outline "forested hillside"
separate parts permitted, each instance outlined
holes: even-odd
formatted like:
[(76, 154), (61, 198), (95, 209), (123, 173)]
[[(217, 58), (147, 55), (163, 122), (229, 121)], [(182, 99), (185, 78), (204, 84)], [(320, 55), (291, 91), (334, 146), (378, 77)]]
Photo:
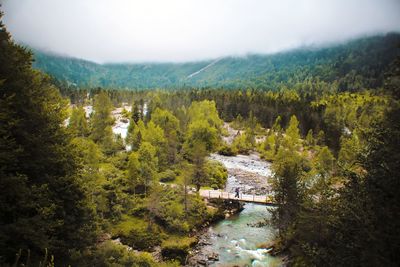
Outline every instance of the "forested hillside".
[(80, 86), (89, 87), (122, 88), (137, 89), (194, 87), (198, 88), (211, 87), (235, 88), (242, 89), (247, 88), (276, 90), (286, 87), (290, 87), (307, 80), (318, 80), (328, 82), (335, 82), (340, 90), (358, 90), (362, 88), (376, 88), (382, 85), (383, 78), (382, 73), (388, 65), (399, 53), (398, 47), (400, 40), (400, 34), (390, 34), (383, 36), (377, 36), (355, 40), (344, 44), (321, 48), (305, 48), (268, 55), (251, 55), (244, 57), (226, 57), (215, 60), (175, 64), (171, 63), (115, 64), (98, 64), (88, 61), (35, 51), (35, 67), (57, 78)]

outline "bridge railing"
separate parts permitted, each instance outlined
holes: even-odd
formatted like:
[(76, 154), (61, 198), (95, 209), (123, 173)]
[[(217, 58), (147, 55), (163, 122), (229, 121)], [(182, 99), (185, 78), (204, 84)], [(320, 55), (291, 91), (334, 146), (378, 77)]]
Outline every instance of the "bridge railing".
[(253, 195), (247, 194), (239, 193), (239, 197), (236, 197), (236, 193), (227, 192), (218, 190), (200, 190), (200, 196), (212, 199), (218, 198), (225, 199), (240, 200), (249, 202), (268, 203), (272, 203), (272, 197), (267, 195), (259, 195), (251, 194)]

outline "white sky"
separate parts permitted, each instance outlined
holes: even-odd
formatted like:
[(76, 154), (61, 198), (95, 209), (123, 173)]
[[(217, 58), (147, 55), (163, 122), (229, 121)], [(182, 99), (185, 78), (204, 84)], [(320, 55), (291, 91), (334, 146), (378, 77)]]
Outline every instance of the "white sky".
[(306, 45), (321, 45), (339, 42), (362, 36), (393, 31), (400, 31), (400, 0), (197, 0), (144, 0), (140, 1), (130, 0), (0, 0), (5, 15), (3, 19), (8, 29), (16, 40), (40, 49), (99, 62), (187, 61), (206, 59), (230, 55), (244, 55), (248, 53), (269, 53)]

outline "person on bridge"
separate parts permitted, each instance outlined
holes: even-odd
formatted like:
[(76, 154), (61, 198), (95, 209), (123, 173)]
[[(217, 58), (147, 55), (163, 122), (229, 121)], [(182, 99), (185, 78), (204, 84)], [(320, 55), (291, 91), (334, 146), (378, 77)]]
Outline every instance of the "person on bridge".
[(236, 199), (236, 197), (239, 198), (239, 188), (238, 186), (235, 190), (235, 194), (236, 192), (235, 197)]

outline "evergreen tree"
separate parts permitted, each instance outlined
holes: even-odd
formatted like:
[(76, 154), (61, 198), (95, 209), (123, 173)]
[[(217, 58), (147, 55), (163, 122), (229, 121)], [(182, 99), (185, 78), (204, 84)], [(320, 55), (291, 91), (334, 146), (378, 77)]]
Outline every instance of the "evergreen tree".
[(280, 147), (274, 161), (273, 166), (274, 175), (273, 188), (275, 195), (275, 200), (279, 205), (276, 210), (273, 211), (273, 220), (279, 231), (279, 235), (284, 243), (289, 242), (292, 229), (291, 228), (295, 223), (301, 207), (303, 196), (303, 187), (302, 183), (303, 169), (303, 160), (300, 154), (290, 149)]
[(85, 109), (84, 111), (83, 106), (73, 107), (72, 112), (69, 121), (68, 127), (71, 131), (71, 133), (75, 136), (83, 137), (88, 136), (89, 132), (89, 129), (86, 117)]
[(298, 127), (299, 123), (295, 115), (293, 115), (290, 120), (289, 124), (285, 132), (285, 135), (283, 141), (283, 145), (287, 148), (296, 149), (296, 151), (299, 147), (300, 143), (300, 132)]
[(174, 164), (176, 160), (177, 151), (178, 151), (179, 126), (179, 122), (177, 118), (173, 114), (167, 110), (163, 110), (158, 108), (152, 113), (152, 121), (163, 129), (165, 137), (167, 144), (167, 160), (169, 164)]
[(315, 145), (315, 141), (313, 135), (313, 131), (314, 130), (310, 129), (307, 134), (305, 140), (307, 146), (311, 147)]
[(135, 194), (136, 192), (136, 187), (144, 183), (145, 182), (141, 181), (140, 168), (140, 164), (139, 157), (138, 153), (134, 152), (132, 152), (129, 157), (128, 167), (127, 172), (129, 186), (131, 191)]
[(138, 106), (135, 102), (132, 103), (131, 114), (131, 120), (136, 123), (138, 123), (139, 120), (142, 119), (141, 116)]
[(112, 104), (110, 99), (106, 92), (102, 91), (94, 97), (94, 113), (92, 119), (92, 126), (91, 137), (96, 143), (100, 144), (102, 148), (109, 152), (112, 151), (113, 141), (113, 134), (111, 126), (115, 123), (111, 116)]
[(205, 158), (207, 155), (207, 151), (204, 143), (199, 141), (195, 141), (192, 148), (191, 149), (190, 154), (190, 158), (193, 164), (193, 174), (192, 181), (191, 181), (196, 187), (197, 191), (199, 191), (201, 186), (205, 184), (207, 178), (205, 172)]
[(50, 254), (55, 254), (57, 261), (66, 262), (70, 251), (74, 249), (78, 250), (94, 242), (94, 219), (92, 211), (89, 207), (86, 195), (79, 182), (79, 167), (75, 154), (70, 143), (70, 138), (64, 125), (67, 113), (66, 101), (62, 99), (56, 88), (51, 84), (49, 79), (39, 72), (32, 69), (32, 55), (24, 48), (13, 43), (9, 34), (0, 22), (0, 164), (0, 244), (0, 261), (11, 263), (19, 250), (30, 251), (31, 257), (31, 262), (37, 262), (47, 247)]
[(145, 194), (147, 194), (147, 188), (155, 181), (156, 175), (158, 168), (158, 160), (156, 156), (156, 148), (153, 146), (148, 142), (142, 142), (137, 153), (137, 157), (139, 161), (139, 173), (140, 177), (139, 181), (142, 181), (145, 189)]
[(333, 155), (327, 146), (323, 146), (325, 147), (320, 148), (317, 154), (316, 159), (317, 162), (316, 167), (319, 173), (320, 174), (321, 174), (323, 178), (325, 178), (330, 174), (328, 173), (332, 172), (335, 159)]

